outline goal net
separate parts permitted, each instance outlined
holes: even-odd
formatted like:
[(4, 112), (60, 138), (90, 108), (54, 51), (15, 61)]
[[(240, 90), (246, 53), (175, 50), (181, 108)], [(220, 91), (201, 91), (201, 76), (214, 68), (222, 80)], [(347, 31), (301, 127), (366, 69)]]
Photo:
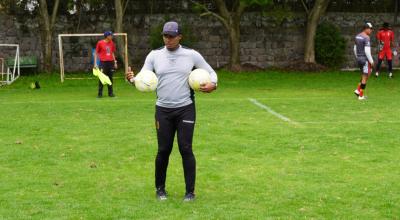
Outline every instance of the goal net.
[[(78, 34), (58, 34), (59, 52), (60, 76), (62, 83), (66, 79), (73, 79), (73, 77), (68, 77), (65, 72), (83, 71), (81, 70), (87, 71), (92, 69), (93, 65), (93, 56), (94, 50), (96, 46), (97, 41), (103, 39), (104, 35), (103, 33), (82, 33)], [(123, 49), (122, 58), (124, 65), (124, 72), (126, 73), (128, 69), (128, 50), (127, 43), (128, 45), (127, 37), (127, 33), (114, 33), (112, 36), (122, 38), (123, 46), (122, 51)], [(118, 50), (115, 57), (119, 57), (117, 56)]]
[(8, 84), (6, 85), (8, 85), (12, 83), (19, 78), (20, 74), (20, 62), (19, 45), (17, 44), (0, 44), (0, 71), (1, 78), (0, 85)]

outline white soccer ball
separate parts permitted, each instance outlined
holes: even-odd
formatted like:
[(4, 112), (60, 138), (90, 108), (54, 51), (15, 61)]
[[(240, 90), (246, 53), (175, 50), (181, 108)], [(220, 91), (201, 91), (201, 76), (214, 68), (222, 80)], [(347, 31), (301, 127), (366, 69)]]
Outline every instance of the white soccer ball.
[(139, 91), (144, 92), (151, 92), (156, 90), (158, 82), (158, 79), (155, 73), (151, 71), (147, 70), (142, 70), (144, 71), (139, 72), (135, 78), (135, 86)]
[(211, 78), (209, 73), (206, 70), (202, 69), (195, 69), (190, 73), (188, 81), (191, 88), (196, 91), (199, 91), (201, 85), (206, 84), (211, 82)]

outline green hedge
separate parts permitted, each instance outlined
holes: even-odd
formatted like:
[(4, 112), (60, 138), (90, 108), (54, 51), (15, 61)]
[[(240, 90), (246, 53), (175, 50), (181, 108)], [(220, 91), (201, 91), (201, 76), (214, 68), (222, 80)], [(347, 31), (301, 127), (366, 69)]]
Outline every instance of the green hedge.
[(323, 22), (318, 26), (315, 41), (315, 51), (316, 61), (321, 64), (331, 68), (339, 68), (343, 63), (345, 59), (346, 40), (344, 38), (341, 34), (339, 29), (334, 25), (327, 22)]

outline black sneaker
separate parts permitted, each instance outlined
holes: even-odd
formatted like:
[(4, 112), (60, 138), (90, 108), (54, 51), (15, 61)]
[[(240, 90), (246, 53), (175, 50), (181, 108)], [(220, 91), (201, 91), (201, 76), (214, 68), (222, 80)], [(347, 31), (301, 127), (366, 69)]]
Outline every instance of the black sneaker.
[(162, 201), (167, 200), (167, 194), (165, 190), (163, 189), (157, 189), (156, 192), (156, 196), (158, 200)]
[(109, 94), (109, 97), (115, 97), (115, 95), (113, 94)]
[(98, 95), (97, 98), (102, 98), (102, 95)]
[(192, 192), (188, 193), (186, 193), (184, 197), (184, 200), (182, 201), (187, 202), (194, 201), (195, 199), (195, 194)]

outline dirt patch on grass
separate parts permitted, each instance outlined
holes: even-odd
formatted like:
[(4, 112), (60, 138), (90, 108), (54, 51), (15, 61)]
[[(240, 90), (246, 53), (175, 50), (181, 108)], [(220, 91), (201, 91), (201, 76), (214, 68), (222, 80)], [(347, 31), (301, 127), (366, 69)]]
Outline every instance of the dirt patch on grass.
[(288, 71), (293, 71), (310, 72), (324, 72), (329, 70), (329, 68), (320, 64), (314, 63), (307, 63), (303, 61), (296, 61), (286, 66), (288, 67), (283, 68), (283, 70)]
[(242, 66), (242, 70), (241, 71), (255, 72), (259, 71), (263, 71), (266, 69), (259, 66), (248, 63), (244, 63)]
[(216, 70), (220, 70), (223, 69), (228, 70), (232, 72), (238, 73), (243, 72), (258, 72), (266, 70), (266, 69), (256, 65), (248, 63), (245, 63), (241, 65), (236, 65), (231, 68), (233, 69), (229, 69), (227, 65), (221, 67)]
[[(285, 67), (272, 67), (264, 68), (253, 64), (247, 63), (245, 63), (239, 66), (235, 66), (231, 69), (229, 71), (237, 73), (255, 72), (259, 72), (267, 70), (275, 70), (289, 72), (324, 72), (329, 71), (329, 68), (323, 65), (315, 63), (306, 63), (302, 60), (298, 60), (298, 61), (291, 62), (290, 64)], [(218, 69), (219, 70), (224, 69), (228, 70), (228, 66), (224, 66)]]

